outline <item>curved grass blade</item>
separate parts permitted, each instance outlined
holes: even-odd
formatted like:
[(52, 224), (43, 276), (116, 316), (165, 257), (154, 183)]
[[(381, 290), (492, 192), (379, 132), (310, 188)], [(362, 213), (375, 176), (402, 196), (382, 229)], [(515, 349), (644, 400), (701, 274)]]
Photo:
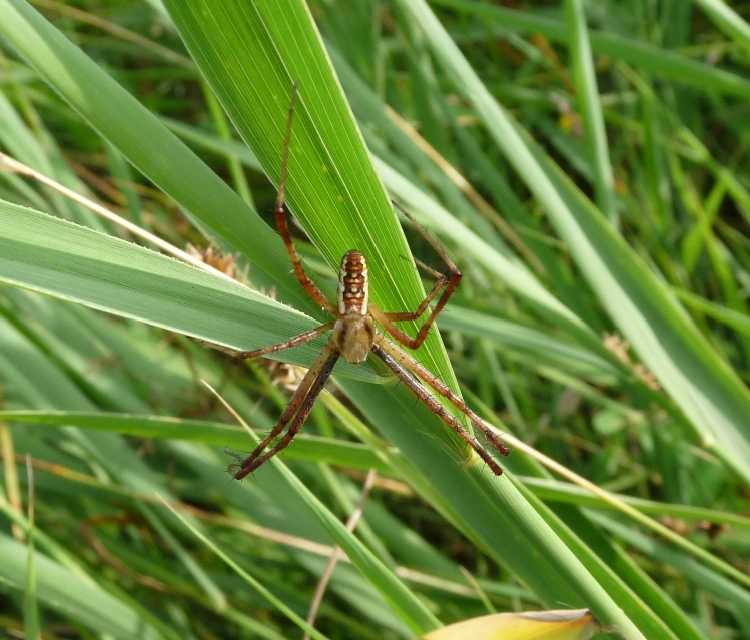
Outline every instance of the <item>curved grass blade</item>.
[[(0, 418), (12, 423), (51, 426), (73, 426), (94, 431), (100, 431), (150, 439), (168, 439), (174, 441), (185, 441), (240, 450), (249, 448), (247, 434), (236, 427), (221, 423), (152, 416), (128, 415), (120, 413), (100, 413), (57, 411), (17, 411), (0, 411)], [(282, 457), (286, 459), (315, 461), (364, 470), (373, 469), (385, 473), (392, 473), (391, 467), (385, 464), (368, 448), (352, 442), (301, 434), (295, 440), (295, 446), (287, 449)]]
[[(2, 225), (0, 236), (0, 280), (46, 293), (214, 343), (237, 349), (253, 348), (280, 341), (316, 325), (312, 319), (299, 312), (232, 280), (214, 275), (136, 245), (27, 208), (0, 200), (0, 218)], [(315, 345), (308, 345), (290, 356), (300, 364), (308, 364), (315, 358)], [(351, 367), (347, 369), (360, 379), (377, 380), (377, 376), (367, 367)], [(342, 366), (339, 371), (344, 373), (348, 367)]]
[[(597, 603), (600, 594), (575, 559), (559, 544), (541, 520), (519, 500), (519, 496), (503, 481), (496, 483), (476, 468), (467, 473), (455, 465), (455, 451), (445, 451), (443, 442), (433, 442), (429, 435), (403, 428), (404, 419), (416, 426), (434, 424), (434, 419), (408, 402), (399, 404), (405, 398), (402, 392), (374, 393), (371, 386), (355, 389), (353, 385), (347, 385), (353, 395), (360, 390), (360, 406), (370, 415), (376, 415), (379, 426), (413, 458), (433, 483), (447, 498), (451, 508), (461, 514), (465, 529), (491, 551), (498, 560), (509, 564), (538, 591), (551, 601), (562, 599), (575, 602), (579, 597), (579, 590)], [(499, 528), (508, 533), (499, 544), (496, 533)], [(356, 192), (358, 183), (354, 179), (346, 187)], [(422, 294), (418, 286), (411, 295), (416, 300)], [(276, 116), (276, 121), (283, 121), (283, 109)], [(319, 116), (324, 119), (328, 114), (323, 109)], [(506, 553), (510, 547), (514, 553)], [(341, 148), (347, 152), (346, 144)], [(389, 268), (399, 266), (397, 262)], [(391, 406), (386, 408), (390, 398)], [(297, 62), (303, 69), (302, 61)], [(389, 408), (390, 412), (380, 413)]]
[[(369, 163), (368, 157), (304, 4), (298, 1), (225, 2), (220, 5), (204, 0), (186, 3), (169, 0), (166, 4), (185, 42), (243, 138), (247, 140), (267, 174), (277, 177), (282, 134), (292, 81), (299, 83), (301, 100), (294, 126), (288, 185), (292, 210), (329, 263), (335, 265), (343, 252), (356, 246), (371, 260), (372, 298), (387, 309), (411, 308), (423, 295), (410, 253), (382, 188)], [(401, 387), (387, 391), (347, 380), (341, 385), (358, 406), (398, 447), (424, 478), (441, 505), (456, 514), (466, 534), (518, 574), (548, 601), (587, 602), (605, 617), (614, 620), (633, 637), (641, 637), (570, 550), (563, 545), (539, 515), (505, 478), (495, 479), (475, 463), (465, 469), (455, 463), (466, 455), (431, 414)], [(435, 333), (416, 356), (455, 388), (455, 380), (438, 337)], [(503, 531), (502, 542), (496, 532)]]

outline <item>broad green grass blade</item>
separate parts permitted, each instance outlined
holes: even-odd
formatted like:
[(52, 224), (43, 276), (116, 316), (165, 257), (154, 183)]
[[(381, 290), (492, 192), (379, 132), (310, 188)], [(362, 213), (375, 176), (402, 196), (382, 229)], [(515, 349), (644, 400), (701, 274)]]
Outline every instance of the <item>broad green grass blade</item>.
[[(217, 276), (131, 243), (10, 203), (0, 201), (0, 218), (3, 230), (0, 234), (0, 280), (50, 294), (197, 338), (237, 349), (246, 349), (277, 343), (317, 325), (312, 319), (299, 312), (230, 279)], [(317, 352), (315, 345), (308, 345), (292, 357), (302, 364), (310, 364)], [(374, 381), (378, 377), (365, 367), (350, 367), (351, 374)]]
[(750, 393), (727, 364), (722, 360), (696, 328), (665, 286), (642, 262), (606, 223), (599, 212), (543, 152), (534, 145), (487, 91), (476, 74), (427, 6), (421, 0), (402, 4), (423, 27), (432, 44), (434, 54), (451, 76), (456, 86), (471, 102), (497, 144), (543, 206), (560, 234), (570, 245), (573, 255), (612, 318), (690, 421), (706, 447), (712, 449), (746, 480), (750, 480), (750, 434), (747, 418), (750, 413)]
[[(471, 253), (488, 271), (497, 276), (517, 293), (545, 311), (553, 314), (572, 326), (576, 332), (580, 332), (595, 340), (579, 318), (544, 287), (525, 266), (504, 256), (452, 215), (436, 201), (378, 157), (372, 156), (376, 167), (387, 188), (422, 224), (436, 233), (450, 239), (459, 248)], [(168, 126), (185, 139), (204, 149), (219, 153), (226, 153), (238, 158), (248, 167), (258, 168), (258, 162), (254, 155), (245, 147), (213, 137), (177, 122), (168, 122)]]
[[(192, 274), (179, 263), (97, 233), (59, 221), (28, 209), (8, 204), (5, 213), (16, 220), (16, 225), (11, 225), (17, 233), (7, 232), (3, 239), (6, 248), (8, 280), (17, 284), (23, 270), (19, 264), (30, 249), (40, 249), (33, 260), (39, 267), (36, 277), (37, 288), (50, 293), (50, 287), (61, 287), (59, 278), (49, 276), (65, 262), (57, 254), (73, 258), (72, 272), (91, 276), (96, 270), (112, 266), (132, 272), (106, 276), (100, 272), (98, 282), (108, 284), (95, 293), (109, 298), (109, 304), (117, 305), (115, 299), (124, 297), (130, 291), (140, 292), (148, 289), (148, 281), (155, 278), (155, 271), (160, 272), (169, 281), (156, 286), (154, 299), (160, 301), (153, 306), (172, 316), (184, 315), (178, 303), (170, 308), (168, 291), (199, 284), (201, 272), (197, 270)], [(370, 554), (330, 514), (324, 519), (337, 542), (347, 551), (350, 558), (357, 563), (374, 586), (379, 587), (383, 595), (415, 630), (424, 631), (434, 628), (439, 623), (416, 598)], [(199, 306), (225, 317), (228, 312), (220, 294), (213, 304), (207, 299)], [(220, 293), (238, 293), (241, 288), (235, 283), (218, 279), (224, 286), (218, 288)], [(304, 495), (319, 514), (324, 511), (300, 483), (294, 486)], [(129, 316), (141, 319), (142, 307), (134, 303)], [(63, 282), (87, 291), (80, 283), (68, 277)], [(285, 315), (283, 305), (272, 305), (277, 315)], [(263, 321), (266, 326), (280, 325), (269, 316)], [(39, 254), (43, 249), (47, 254), (43, 260)], [(75, 257), (70, 256), (70, 247), (74, 248)], [(120, 313), (128, 304), (120, 303)], [(116, 287), (118, 282), (128, 285)], [(258, 300), (263, 298), (256, 294)]]
[[(336, 265), (343, 251), (357, 246), (370, 260), (373, 299), (387, 309), (412, 308), (423, 294), (402, 234), (382, 188), (373, 171), (304, 5), (299, 2), (225, 2), (220, 6), (204, 1), (185, 3), (166, 3), (181, 35), (239, 131), (248, 142), (267, 172), (277, 176), (282, 133), (292, 82), (299, 82), (301, 101), (295, 117), (288, 186), (291, 208), (330, 264)], [(485, 469), (475, 464), (465, 470), (456, 465), (456, 446), (445, 449), (445, 429), (403, 389), (384, 390), (343, 381), (342, 387), (364, 413), (391, 439), (423, 474), (443, 505), (457, 514), (464, 531), (493, 554), (496, 559), (509, 565), (546, 600), (587, 601), (602, 617), (630, 630), (630, 637), (641, 637), (575, 557), (506, 480), (490, 477)], [(417, 356), (452, 385), (456, 385), (436, 333)]]
[[(277, 180), (286, 118), (294, 82), (299, 85), (299, 100), (294, 117), (286, 191), (287, 204), (331, 266), (337, 268), (345, 251), (356, 247), (367, 256), (372, 298), (385, 309), (411, 308), (418, 303), (423, 293), (407, 245), (379, 177), (375, 174), (364, 146), (315, 31), (310, 29), (309, 17), (302, 2), (248, 4), (234, 1), (217, 6), (210, 3), (166, 3), (188, 47), (239, 131), (273, 181)], [(436, 366), (440, 346), (436, 336), (432, 336), (424, 351)], [(207, 39), (231, 24), (232, 30), (223, 30), (220, 44)], [(213, 16), (210, 21), (203, 20), (206, 10)]]
[[(201, 12), (204, 24), (193, 25), (193, 47), (207, 77), (245, 138), (267, 151), (257, 153), (261, 163), (272, 177), (278, 162), (280, 133), (288, 100), (288, 82), (296, 78), (303, 86), (303, 107), (298, 113), (295, 137), (297, 163), (292, 181), (293, 208), (331, 266), (335, 266), (343, 250), (356, 246), (365, 250), (380, 271), (375, 293), (392, 308), (412, 307), (422, 294), (406, 245), (378, 181), (372, 173), (356, 130), (348, 119), (348, 110), (340, 98), (302, 4), (289, 2), (288, 11), (279, 11), (274, 4), (258, 2), (249, 8), (247, 3), (217, 7), (209, 3), (195, 5), (215, 12)], [(580, 601), (595, 608), (598, 615), (638, 637), (623, 617), (617, 615), (603, 591), (609, 586), (603, 579), (598, 586), (579, 561), (590, 561), (591, 550), (571, 542), (572, 554), (505, 481), (488, 477), (482, 468), (461, 469), (456, 463), (458, 448), (431, 433), (446, 433), (430, 415), (420, 409), (401, 389), (388, 390), (345, 380), (341, 383), (362, 411), (421, 469), (410, 478), (414, 485), (436, 494), (435, 505), (455, 520), (471, 540), (507, 565), (549, 603)], [(437, 337), (418, 356), (452, 382), (450, 367)], [(382, 237), (369, 237), (382, 228), (370, 225), (371, 204), (389, 232)], [(306, 310), (305, 305), (282, 291), (284, 301)], [(242, 36), (245, 20), (253, 26), (255, 38)], [(206, 42), (218, 49), (217, 55), (205, 54)], [(258, 72), (258, 82), (247, 82), (247, 76)], [(247, 246), (243, 250), (252, 260), (254, 248)], [(210, 230), (213, 223), (206, 215), (202, 222)], [(288, 277), (286, 262), (278, 277)], [(209, 15), (218, 22), (215, 26), (204, 18)], [(193, 6), (175, 10), (193, 11)], [(227, 46), (225, 34), (232, 34)], [(49, 74), (52, 84), (59, 81)]]
[[(0, 0), (0, 148), (85, 195), (111, 203), (177, 246), (217, 239), (252, 287), (275, 287), (286, 322), (308, 325), (324, 318), (295, 283), (270, 219), (278, 137), (287, 110), (274, 77), (302, 79), (306, 104), (298, 121), (295, 211), (319, 246), (298, 242), (306, 265), (328, 294), (334, 290), (339, 235), (351, 247), (368, 240), (369, 188), (377, 187), (305, 6), (318, 24), (381, 179), (393, 197), (440, 237), (466, 277), (438, 322), (468, 402), (484, 416), (596, 485), (591, 495), (553, 478), (536, 460), (513, 447), (502, 479), (491, 478), (400, 385), (385, 385), (375, 362), (358, 372), (381, 385), (336, 375), (294, 443), (280, 457), (305, 483), (293, 488), (270, 463), (243, 484), (230, 480), (220, 445), (246, 451), (251, 443), (198, 383), (206, 379), (252, 427), (251, 439), (275, 422), (298, 371), (278, 363), (233, 363), (194, 339), (125, 316), (186, 324), (157, 309), (161, 291), (174, 284), (165, 302), (172, 311), (185, 299), (189, 323), (206, 329), (204, 311), (226, 283), (193, 282), (192, 267), (171, 267), (110, 245), (106, 236), (72, 234), (65, 224), (37, 237), (18, 218), (0, 252), (11, 246), (13, 285), (0, 281), (0, 436), (7, 502), (0, 496), (0, 527), (26, 536), (14, 549), (34, 560), (46, 557), (96, 585), (165, 638), (190, 638), (209, 630), (221, 637), (249, 636), (276, 640), (301, 634), (299, 628), (196, 540), (168, 512), (152, 508), (162, 494), (274, 596), (301, 619), (334, 542), (303, 492), (306, 487), (342, 522), (362, 498), (359, 469), (376, 468), (380, 476), (355, 534), (441, 622), (469, 619), (485, 612), (589, 606), (613, 637), (641, 636), (663, 640), (744, 637), (750, 629), (750, 601), (743, 564), (749, 536), (745, 479), (694, 437), (679, 407), (614, 324), (598, 287), (589, 287), (579, 263), (598, 263), (560, 233), (543, 201), (527, 187), (492, 136), (494, 114), (478, 115), (473, 92), (457, 88), (420, 21), (392, 0), (268, 0), (200, 1), (195, 50), (209, 49), (200, 67), (185, 56), (177, 30), (160, 1), (103, 3), (96, 0)], [(432, 0), (446, 31), (481, 75), (484, 86), (604, 210), (588, 142), (577, 126), (582, 110), (575, 97), (601, 100), (617, 188), (619, 226), (590, 207), (523, 133), (519, 135), (571, 212), (581, 207), (621, 233), (633, 252), (606, 254), (618, 274), (636, 253), (688, 309), (697, 328), (743, 382), (749, 379), (750, 343), (746, 284), (750, 244), (741, 224), (750, 214), (746, 121), (748, 41), (743, 5), (725, 0), (646, 2), (567, 0), (579, 31), (566, 28), (565, 4), (517, 0), (509, 11), (487, 1)], [(336, 569), (314, 627), (330, 638), (411, 638), (410, 613), (389, 605), (358, 569), (343, 561)], [(59, 632), (61, 624), (93, 637), (119, 637), (83, 613), (55, 610), (31, 585), (33, 571), (22, 582), (4, 588), (3, 629), (22, 637), (24, 596), (40, 609), (42, 634)], [(0, 199), (124, 238), (120, 231), (35, 182), (0, 171)], [(382, 300), (414, 302), (423, 291), (400, 279), (394, 257), (413, 271), (405, 243), (390, 252), (388, 236), (382, 244)], [(214, 175), (112, 82), (113, 77), (209, 163)], [(441, 344), (434, 338), (417, 356), (453, 381)], [(21, 473), (25, 453), (33, 460), (37, 528), (25, 518), (28, 474)], [(230, 134), (218, 98), (248, 139), (271, 149), (260, 158)], [(272, 301), (248, 332), (283, 333)], [(262, 219), (249, 207), (212, 211), (210, 204), (239, 202), (223, 182), (266, 211)], [(241, 317), (255, 303), (237, 283), (226, 303)], [(422, 261), (439, 268), (437, 258), (406, 223), (404, 230)], [(584, 65), (595, 62), (598, 84), (573, 74), (575, 39)], [(376, 571), (385, 599), (402, 599), (401, 588)], [(309, 362), (316, 347), (279, 358)], [(378, 215), (400, 236), (387, 202)], [(158, 282), (143, 282), (144, 264)], [(475, 575), (461, 574), (456, 557)]]

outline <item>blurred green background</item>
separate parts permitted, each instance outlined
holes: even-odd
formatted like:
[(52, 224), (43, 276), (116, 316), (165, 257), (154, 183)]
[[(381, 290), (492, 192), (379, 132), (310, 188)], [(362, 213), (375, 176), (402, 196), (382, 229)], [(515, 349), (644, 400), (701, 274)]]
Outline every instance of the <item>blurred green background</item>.
[[(494, 612), (588, 607), (604, 628), (597, 637), (737, 639), (750, 636), (750, 316), (750, 177), (746, 150), (750, 141), (750, 3), (715, 0), (486, 1), (480, 0), (107, 0), (0, 0), (0, 151), (213, 265), (213, 272), (158, 254), (153, 244), (0, 161), (0, 594), (0, 626), (10, 638), (298, 638), (333, 546), (343, 549), (314, 621), (316, 638), (411, 638), (446, 624)], [(272, 426), (322, 341), (260, 361), (238, 363), (202, 342), (244, 350), (279, 342), (326, 319), (297, 286), (271, 217), (291, 83), (301, 86), (290, 155), (288, 196), (293, 232), (309, 272), (331, 296), (340, 255), (355, 246), (368, 256), (373, 300), (388, 310), (413, 309), (433, 282), (416, 270), (413, 256), (439, 269), (438, 256), (390, 206), (393, 199), (440, 238), (465, 278), (416, 358), (453, 386), (482, 417), (601, 489), (598, 494), (514, 447), (498, 479), (377, 364), (339, 366), (301, 434), (281, 457), (240, 484), (224, 472), (233, 451), (250, 451), (254, 442), (202, 381), (208, 382), (260, 436)], [(365, 508), (354, 534), (343, 525), (362, 503)]]

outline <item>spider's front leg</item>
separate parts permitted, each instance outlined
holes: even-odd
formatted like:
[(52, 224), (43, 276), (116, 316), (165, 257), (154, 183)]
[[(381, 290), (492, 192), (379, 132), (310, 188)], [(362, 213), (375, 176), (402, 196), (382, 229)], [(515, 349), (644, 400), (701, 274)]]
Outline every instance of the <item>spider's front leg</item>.
[[(426, 338), (432, 325), (460, 283), (462, 276), (461, 271), (449, 256), (439, 241), (409, 216), (418, 231), (428, 242), (443, 261), (449, 270), (448, 276), (436, 271), (425, 265), (420, 265), (436, 276), (436, 282), (432, 289), (414, 311), (394, 312), (385, 312), (381, 310), (374, 304), (370, 304), (370, 312), (389, 334), (401, 344), (413, 350), (418, 349)], [(428, 306), (442, 289), (442, 294), (427, 320), (423, 324), (413, 338), (397, 327), (396, 322), (415, 320), (423, 314)]]
[(293, 120), (298, 98), (298, 88), (296, 82), (293, 86), (288, 113), (285, 133), (283, 143), (278, 187), (275, 205), (275, 219), (277, 227), (285, 245), (297, 279), (308, 295), (314, 302), (331, 313), (336, 311), (314, 282), (304, 271), (301, 259), (296, 250), (288, 227), (285, 203), (285, 193), (287, 177), (287, 172)]
[(307, 343), (326, 332), (330, 330), (333, 326), (333, 320), (315, 328), (302, 333), (287, 340), (281, 343), (271, 345), (254, 350), (242, 351), (238, 351), (228, 347), (207, 342), (202, 343), (207, 346), (231, 356), (236, 359), (241, 360), (250, 359), (293, 348)]

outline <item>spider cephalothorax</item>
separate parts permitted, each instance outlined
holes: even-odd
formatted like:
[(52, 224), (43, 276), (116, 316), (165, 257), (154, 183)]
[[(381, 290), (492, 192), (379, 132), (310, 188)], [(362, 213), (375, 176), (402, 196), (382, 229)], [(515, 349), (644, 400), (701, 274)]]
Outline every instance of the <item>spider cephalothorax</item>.
[[(385, 312), (369, 301), (367, 262), (364, 255), (355, 249), (346, 252), (341, 262), (336, 305), (331, 304), (305, 272), (288, 230), (284, 200), (288, 151), (297, 92), (295, 86), (290, 106), (284, 143), (275, 212), (276, 223), (287, 249), (297, 279), (313, 301), (333, 316), (332, 320), (282, 343), (251, 351), (234, 353), (237, 358), (250, 358), (270, 354), (303, 344), (331, 330), (332, 336), (297, 388), (289, 404), (271, 431), (234, 470), (234, 477), (240, 479), (252, 472), (290, 443), (302, 426), (332, 371), (339, 357), (350, 363), (363, 363), (372, 352), (436, 415), (462, 438), (486, 463), (495, 474), (501, 475), (502, 469), (492, 456), (446, 407), (435, 397), (434, 392), (458, 408), (485, 436), (499, 453), (506, 455), (508, 451), (496, 435), (444, 382), (376, 328), (376, 322), (396, 341), (411, 349), (416, 349), (424, 342), (432, 325), (461, 280), (461, 273), (437, 242), (417, 225), (418, 229), (450, 269), (450, 276), (428, 269), (436, 278), (435, 285), (414, 311), (398, 312)], [(432, 301), (438, 299), (416, 336), (411, 337), (396, 326), (398, 322), (416, 320), (426, 313)], [(265, 449), (278, 437), (269, 450)], [(286, 426), (286, 433), (279, 437)]]

